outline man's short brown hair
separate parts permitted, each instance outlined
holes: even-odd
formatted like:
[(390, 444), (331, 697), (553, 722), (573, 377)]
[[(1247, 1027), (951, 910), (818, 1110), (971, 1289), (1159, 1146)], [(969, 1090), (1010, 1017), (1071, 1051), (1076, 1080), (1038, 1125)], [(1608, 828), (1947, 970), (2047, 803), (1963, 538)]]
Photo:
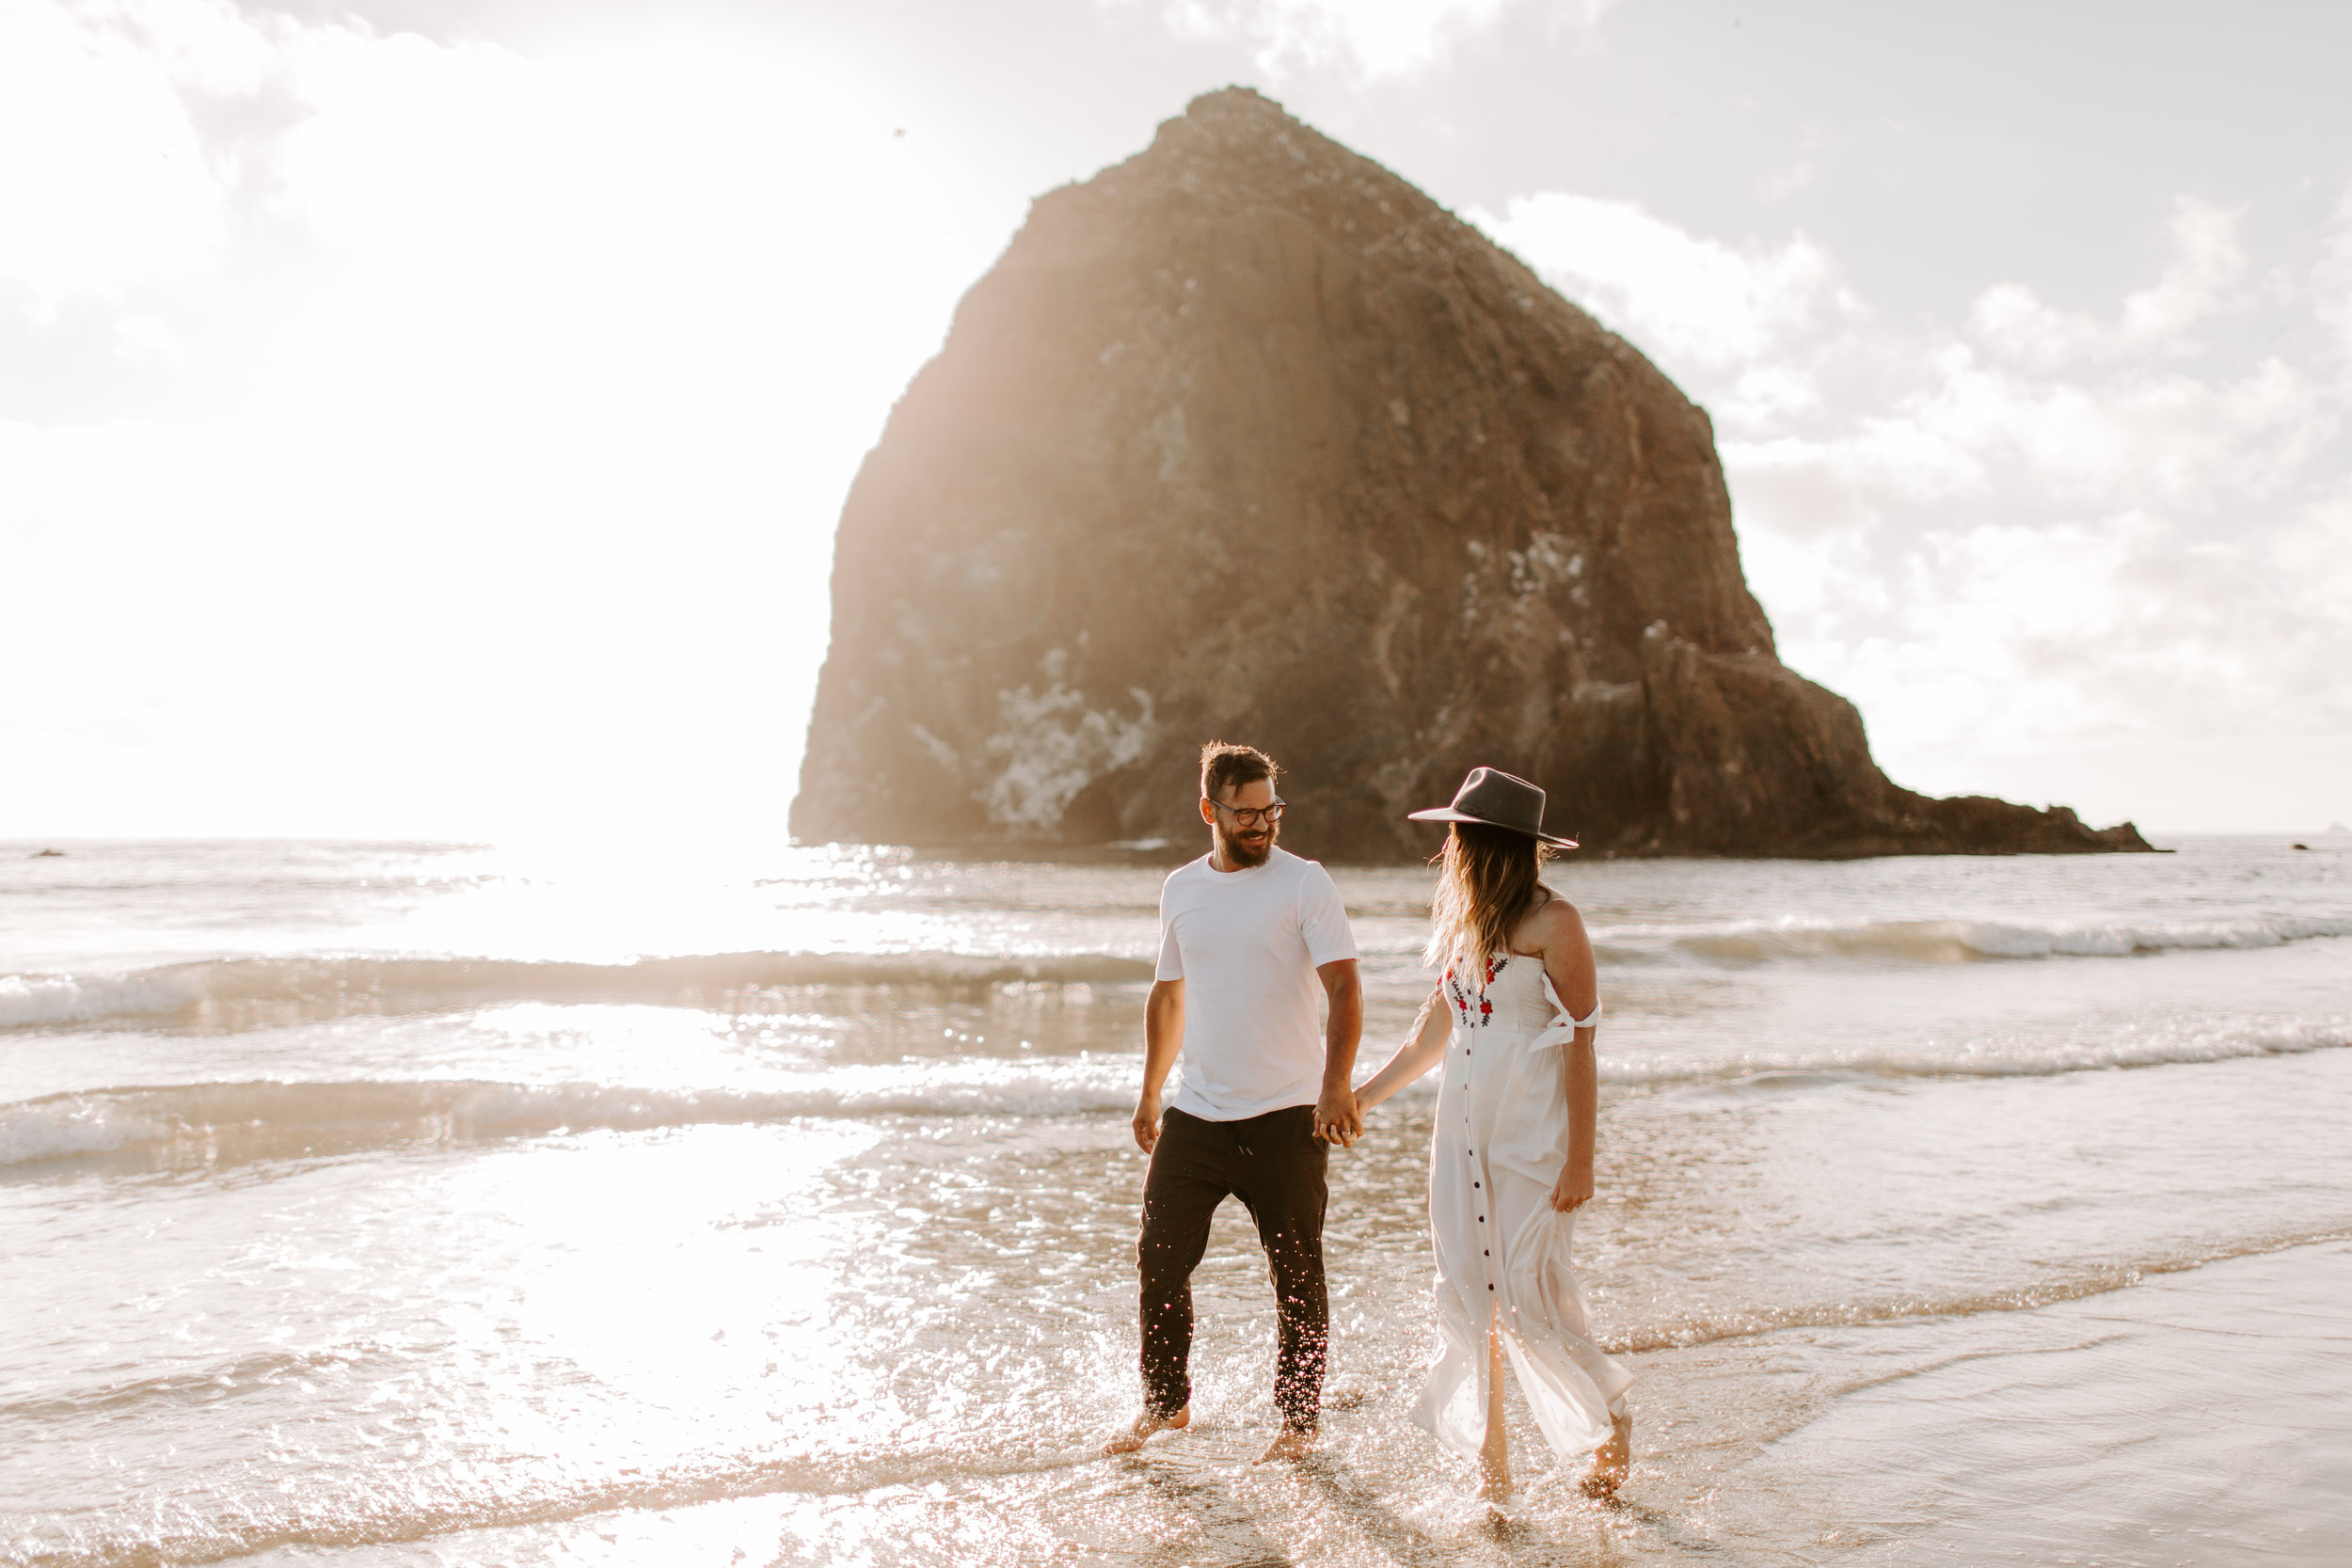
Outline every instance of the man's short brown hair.
[(1251, 746), (1214, 740), (1200, 749), (1202, 798), (1222, 803), (1225, 790), (1263, 780), (1272, 783), (1279, 778), (1279, 768), (1270, 757)]

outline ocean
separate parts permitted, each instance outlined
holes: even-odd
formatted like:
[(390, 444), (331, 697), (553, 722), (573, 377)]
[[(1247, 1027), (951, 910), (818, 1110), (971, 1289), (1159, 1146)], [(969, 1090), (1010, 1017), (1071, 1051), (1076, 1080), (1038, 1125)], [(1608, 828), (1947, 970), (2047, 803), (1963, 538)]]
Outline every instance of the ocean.
[[(2166, 855), (1819, 863), (1565, 859), (1551, 874), (1594, 933), (1605, 1002), (1598, 1188), (1576, 1247), (1599, 1334), (1636, 1371), (1634, 1473), (1615, 1504), (1585, 1500), (1516, 1409), (1526, 1509), (1499, 1525), (1467, 1501), (1474, 1478), (1405, 1417), (1435, 1348), (1422, 1203), (1429, 1085), (1374, 1113), (1363, 1143), (1333, 1156), (1331, 1405), (1318, 1456), (1299, 1467), (1249, 1465), (1272, 1431), (1270, 1294), (1244, 1215), (1228, 1205), (1200, 1274), (1195, 1429), (1117, 1461), (1095, 1452), (1136, 1406), (1133, 1240), (1143, 1163), (1128, 1136), (1159, 881), (1181, 848), (1074, 864), (822, 847), (619, 854), (318, 841), (0, 844), (0, 1563), (401, 1564), (2342, 1563), (2352, 1543), (2352, 839), (2184, 838)], [(1334, 867), (1363, 949), (1371, 1004), (1359, 1077), (1387, 1057), (1424, 992), (1425, 869)]]

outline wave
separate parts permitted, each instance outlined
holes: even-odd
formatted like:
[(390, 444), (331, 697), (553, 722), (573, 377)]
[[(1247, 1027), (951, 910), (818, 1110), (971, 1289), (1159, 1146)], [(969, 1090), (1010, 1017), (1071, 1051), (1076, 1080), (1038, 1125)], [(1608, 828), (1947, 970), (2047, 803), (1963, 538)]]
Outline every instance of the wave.
[(2255, 1020), (2202, 1026), (2177, 1024), (2156, 1029), (2114, 1026), (2057, 1037), (1983, 1037), (1939, 1049), (1930, 1044), (1908, 1052), (1869, 1049), (1742, 1053), (1733, 1057), (1641, 1056), (1613, 1059), (1602, 1050), (1601, 1081), (1629, 1086), (1718, 1085), (1735, 1091), (1799, 1086), (1808, 1081), (1867, 1077), (1916, 1078), (2048, 1077), (2078, 1072), (2182, 1066), (2268, 1056), (2298, 1055), (2352, 1046), (2352, 1014), (2321, 1019)]
[(587, 1083), (539, 1085), (477, 1080), (220, 1083), (119, 1087), (58, 1094), (0, 1106), (0, 1168), (93, 1159), (148, 1168), (214, 1165), (569, 1132), (764, 1123), (801, 1117), (893, 1115), (1037, 1117), (1126, 1112), (1134, 1103), (1136, 1060), (1101, 1055), (1051, 1062), (963, 1060), (944, 1072), (937, 1064), (840, 1068), (814, 1074), (807, 1084), (759, 1089), (661, 1089)]
[(145, 1523), (85, 1522), (54, 1514), (39, 1524), (56, 1532), (45, 1540), (29, 1528), (0, 1548), (0, 1563), (14, 1568), (116, 1568), (119, 1565), (218, 1562), (288, 1550), (304, 1559), (373, 1547), (393, 1547), (477, 1532), (573, 1524), (604, 1515), (654, 1514), (705, 1505), (778, 1498), (849, 1497), (886, 1488), (981, 1481), (1072, 1469), (1100, 1464), (1103, 1428), (1056, 1448), (1041, 1439), (1025, 1452), (976, 1454), (983, 1439), (1003, 1443), (1002, 1433), (974, 1433), (967, 1440), (923, 1448), (762, 1458), (725, 1454), (694, 1454), (654, 1474), (552, 1486), (475, 1486), (436, 1495), (413, 1481), (354, 1477), (331, 1498), (310, 1487), (288, 1486), (278, 1495), (241, 1499), (234, 1513), (154, 1512)]
[(1931, 964), (2058, 958), (2122, 958), (2183, 951), (2269, 948), (2302, 941), (2352, 936), (2352, 917), (2258, 917), (2217, 921), (2151, 923), (2114, 922), (2039, 925), (1969, 920), (1889, 921), (1846, 925), (1755, 922), (1704, 929), (1630, 927), (1595, 928), (1596, 952), (1604, 963), (1697, 962), (1723, 967), (1747, 967), (1779, 961), (1851, 960)]
[(961, 994), (1017, 984), (1111, 984), (1149, 982), (1153, 967), (1146, 961), (1100, 953), (1003, 957), (940, 954), (751, 953), (645, 959), (621, 964), (468, 958), (254, 958), (197, 961), (119, 973), (0, 975), (0, 1028), (51, 1027), (123, 1019), (170, 1019), (222, 1027), (250, 1027), (358, 1014), (450, 1010), (518, 1002), (647, 1004), (757, 1011), (777, 993), (808, 987), (906, 987)]
[[(0, 1106), (0, 1170), (61, 1162), (100, 1163), (140, 1169), (184, 1168), (596, 1130), (637, 1132), (674, 1127), (775, 1122), (800, 1117), (1124, 1116), (1133, 1106), (1139, 1060), (1134, 1052), (1088, 1053), (1070, 1057), (977, 1056), (816, 1068), (795, 1082), (748, 1088), (659, 1088), (588, 1082), (536, 1084), (469, 1079), (246, 1082), (127, 1086), (62, 1093)], [(2352, 1015), (2330, 1020), (2252, 1022), (2170, 1033), (1969, 1044), (1955, 1051), (1763, 1053), (1703, 1059), (1602, 1056), (1600, 1079), (1624, 1088), (1744, 1095), (1788, 1092), (1868, 1078), (2034, 1077), (2306, 1053), (2352, 1046)], [(1437, 1091), (1434, 1074), (1409, 1086), (1399, 1099), (1422, 1103)]]
[(1603, 1338), (1603, 1349), (1622, 1354), (1686, 1348), (1804, 1327), (1859, 1327), (1925, 1319), (2030, 1310), (2132, 1288), (2153, 1276), (2183, 1273), (2239, 1259), (2272, 1255), (2299, 1247), (2352, 1240), (2352, 1229), (2333, 1227), (2237, 1238), (2146, 1259), (2089, 1263), (2027, 1285), (1943, 1296), (1929, 1295), (1752, 1308), (1652, 1323)]
[(295, 1353), (259, 1352), (192, 1370), (161, 1373), (82, 1390), (0, 1403), (0, 1418), (43, 1424), (94, 1415), (103, 1418), (137, 1411), (158, 1404), (212, 1405), (269, 1389), (291, 1379), (309, 1378), (347, 1365), (358, 1357), (355, 1352), (332, 1350)]
[[(886, 954), (748, 952), (643, 959), (618, 964), (486, 958), (336, 956), (200, 960), (124, 972), (0, 974), (0, 1029), (90, 1024), (114, 1020), (171, 1020), (220, 1029), (267, 1026), (358, 1014), (445, 1011), (518, 1002), (651, 1004), (727, 1010), (764, 1010), (796, 989), (889, 987), (963, 994), (1020, 984), (1143, 984), (1152, 976), (1150, 961), (1101, 952), (995, 956), (926, 952)], [(1931, 964), (2274, 947), (2303, 941), (2352, 936), (2352, 917), (2271, 918), (2156, 924), (2027, 925), (1980, 921), (1870, 922), (1850, 925), (1753, 922), (1714, 927), (1629, 927), (1595, 928), (1596, 950), (1604, 964), (1729, 967), (1831, 961)], [(1376, 970), (1392, 954), (1367, 952)]]

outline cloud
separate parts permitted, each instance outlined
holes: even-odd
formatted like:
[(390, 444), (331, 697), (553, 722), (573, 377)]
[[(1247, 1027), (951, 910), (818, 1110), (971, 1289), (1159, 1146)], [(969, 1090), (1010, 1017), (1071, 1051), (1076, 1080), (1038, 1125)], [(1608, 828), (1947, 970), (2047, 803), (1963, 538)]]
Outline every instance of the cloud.
[(1630, 204), (1547, 192), (1472, 218), (1651, 356), (1715, 414), (1748, 567), (1790, 663), (1859, 701), (1890, 771), (1924, 788), (1983, 787), (1997, 758), (2081, 756), (2089, 749), (2177, 742), (2235, 746), (2319, 736), (2352, 751), (2352, 192), (2319, 267), (2282, 302), (2310, 325), (2297, 353), (2245, 354), (2230, 329), (2263, 299), (2236, 210), (2182, 196), (2166, 217), (2167, 257), (2156, 277), (2099, 311), (2056, 309), (2016, 281), (1990, 282), (1959, 322), (1886, 321), (1851, 289), (1836, 257), (1802, 233), (1736, 243), (1686, 231)]
[(2050, 372), (2085, 359), (2113, 360), (2130, 357), (2192, 357), (2204, 347), (2197, 330), (2217, 317), (2249, 308), (2256, 301), (2249, 283), (2251, 265), (2237, 238), (2238, 213), (2186, 196), (2176, 198), (2169, 231), (2173, 252), (2157, 281), (2126, 294), (2113, 322), (2102, 322), (2087, 312), (2061, 311), (2042, 303), (2031, 290), (2012, 282), (1985, 289), (1974, 304), (1970, 322), (1975, 339), (2003, 358), (2038, 371)]
[(229, 87), (252, 63), (232, 25), (204, 6), (159, 7), (153, 29), (98, 24), (84, 12), (33, 4), (0, 8), (0, 296), (44, 319), (75, 295), (108, 294), (129, 284), (201, 264), (218, 251), (229, 227), (229, 204), (181, 90), (183, 83)]
[[(1158, 7), (1165, 24), (1181, 36), (1239, 44), (1251, 50), (1257, 67), (1278, 80), (1330, 71), (1370, 79), (1409, 75), (1441, 56), (1450, 39), (1491, 25), (1505, 11), (1529, 0), (1162, 0)], [(1619, 0), (1553, 0), (1549, 8), (1556, 19), (1572, 25), (1591, 26)], [(1143, 4), (1153, 0), (1098, 0), (1106, 7)]]
[(2310, 281), (2315, 316), (2330, 335), (2339, 374), (2352, 384), (2352, 186), (2348, 186), (2336, 211), (2334, 223), (2326, 239), (2321, 259), (2313, 265)]
[(2189, 333), (2206, 318), (2249, 303), (2240, 287), (2250, 268), (2236, 235), (2237, 214), (2187, 196), (2177, 197), (2170, 230), (2174, 254), (2158, 281), (2125, 297), (2118, 325), (2118, 337), (2132, 348), (2179, 354), (2191, 353), (2199, 346)]
[(1756, 187), (1756, 198), (1765, 205), (1776, 204), (1812, 184), (1818, 174), (1817, 157), (1825, 139), (1820, 128), (1809, 128), (1804, 136), (1797, 155), (1790, 164), (1758, 181)]
[(1512, 199), (1500, 218), (1474, 210), (1467, 215), (1499, 242), (1529, 261), (1601, 319), (1637, 342), (1711, 372), (1737, 365), (1759, 366), (1781, 344), (1823, 329), (1854, 305), (1836, 281), (1831, 258), (1801, 234), (1774, 245), (1735, 247), (1715, 240), (1694, 237), (1631, 204), (1558, 193)]

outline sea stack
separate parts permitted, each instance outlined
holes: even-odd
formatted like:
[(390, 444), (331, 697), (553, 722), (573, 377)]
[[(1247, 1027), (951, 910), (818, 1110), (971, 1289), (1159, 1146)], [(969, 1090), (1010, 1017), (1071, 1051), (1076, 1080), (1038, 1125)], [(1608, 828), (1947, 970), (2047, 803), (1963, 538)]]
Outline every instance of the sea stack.
[(1198, 98), (1136, 157), (1040, 198), (1000, 261), (963, 298), (944, 348), (909, 387), (849, 494), (835, 547), (832, 632), (790, 828), (802, 840), (1058, 847), (1198, 837), (1196, 751), (1209, 737), (1257, 743), (1284, 765), (1285, 844), (1333, 861), (1389, 861), (1426, 854), (1434, 834), (1404, 814), (1446, 800), (1470, 766), (1518, 772), (1549, 792), (1547, 826), (1613, 852), (1806, 856), (2146, 849), (2138, 833), (1984, 798), (1931, 800), (1894, 786), (1872, 762), (1857, 709), (1779, 663), (1770, 625), (1745, 584), (1708, 418), (1635, 349), (1544, 285), (1525, 265), (1398, 177), (1303, 125), (1257, 92), (1232, 87)]

